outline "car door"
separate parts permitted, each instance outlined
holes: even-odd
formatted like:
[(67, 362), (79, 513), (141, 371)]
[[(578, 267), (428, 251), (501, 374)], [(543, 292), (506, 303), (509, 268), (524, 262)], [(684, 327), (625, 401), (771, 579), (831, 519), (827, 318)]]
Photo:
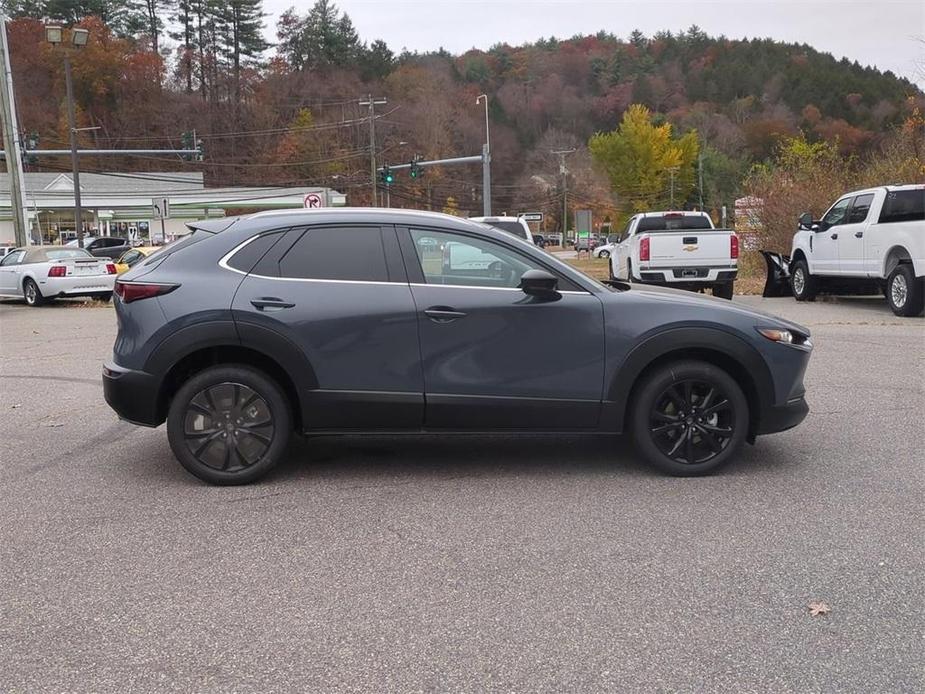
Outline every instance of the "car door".
[(426, 403), (425, 426), (431, 429), (494, 430), (544, 428), (554, 430), (593, 428), (598, 424), (603, 378), (603, 308), (599, 298), (559, 275), (559, 293), (553, 300), (528, 296), (518, 287), (522, 273), (533, 268), (551, 271), (542, 262), (517, 247), (463, 232), (423, 228), (398, 229), (417, 311)]
[(615, 276), (621, 279), (629, 279), (627, 269), (628, 265), (628, 261), (631, 255), (632, 239), (632, 232), (635, 218), (631, 218), (621, 234), (621, 238), (614, 251), (614, 255), (611, 264), (612, 269)]
[[(261, 327), (297, 346), (314, 372), (315, 386), (301, 395), (308, 406), (303, 418), (305, 430), (353, 429), (364, 430), (420, 429), (423, 421), (424, 399), (415, 307), (401, 259), (393, 226), (337, 224), (296, 228), (251, 242), (270, 246), (240, 285), (231, 304), (242, 342)], [(234, 255), (227, 262), (233, 267)]]
[(21, 293), (18, 283), (20, 263), (25, 255), (25, 251), (21, 250), (14, 250), (5, 256), (0, 263), (0, 293), (11, 295), (17, 295)]
[(839, 227), (845, 223), (852, 198), (846, 197), (836, 202), (826, 213), (818, 225), (812, 238), (812, 257), (813, 265), (810, 272), (820, 275), (840, 275), (838, 252)]
[(864, 261), (865, 253), (865, 232), (868, 226), (868, 218), (874, 197), (874, 193), (864, 193), (853, 198), (849, 207), (845, 221), (838, 230), (837, 244), (839, 273), (852, 276), (866, 276), (867, 272)]

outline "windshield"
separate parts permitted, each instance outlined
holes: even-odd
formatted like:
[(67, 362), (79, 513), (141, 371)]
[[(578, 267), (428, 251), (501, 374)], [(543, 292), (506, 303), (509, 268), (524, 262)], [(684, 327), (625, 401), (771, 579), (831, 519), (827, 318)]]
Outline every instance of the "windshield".
[(643, 217), (639, 222), (637, 232), (669, 231), (678, 230), (693, 230), (697, 229), (706, 230), (713, 229), (709, 218), (705, 215), (681, 215), (672, 217), (662, 216)]

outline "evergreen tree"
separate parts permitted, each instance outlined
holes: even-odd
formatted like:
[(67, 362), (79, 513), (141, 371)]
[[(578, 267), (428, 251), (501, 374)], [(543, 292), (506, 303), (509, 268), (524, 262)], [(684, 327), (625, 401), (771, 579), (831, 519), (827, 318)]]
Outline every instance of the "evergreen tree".
[(239, 103), (241, 95), (241, 69), (244, 65), (257, 61), (268, 46), (262, 36), (264, 14), (261, 0), (227, 0), (217, 15), (221, 30), (221, 44), (220, 49), (227, 63), (231, 65), (234, 88), (234, 99)]
[(336, 4), (327, 0), (318, 0), (306, 16), (299, 16), (292, 7), (282, 15), (277, 26), (280, 53), (295, 69), (322, 69), (330, 67), (340, 67), (352, 64), (361, 54), (362, 46), (349, 16), (340, 12)]

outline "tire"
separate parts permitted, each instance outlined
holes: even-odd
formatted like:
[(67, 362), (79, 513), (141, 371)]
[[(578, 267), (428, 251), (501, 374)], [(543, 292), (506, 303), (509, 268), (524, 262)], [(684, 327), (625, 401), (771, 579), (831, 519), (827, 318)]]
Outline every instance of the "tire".
[(627, 259), (627, 282), (629, 283), (633, 283), (634, 281), (632, 271), (632, 267), (631, 260)]
[(638, 450), (653, 466), (673, 476), (695, 476), (707, 474), (719, 468), (735, 456), (745, 441), (749, 425), (749, 410), (747, 401), (740, 387), (728, 373), (706, 362), (694, 361), (679, 361), (659, 366), (634, 389), (633, 401), (627, 405), (632, 408), (631, 431)]
[(818, 288), (818, 282), (810, 273), (806, 261), (802, 259), (796, 261), (791, 269), (791, 287), (794, 298), (798, 301), (814, 301), (817, 294)]
[(598, 257), (607, 259), (610, 258), (610, 254), (611, 255), (609, 251), (601, 251), (598, 256)]
[(734, 294), (734, 282), (725, 282), (713, 285), (712, 292), (713, 296), (724, 299), (731, 300)]
[(910, 263), (901, 263), (895, 267), (888, 277), (885, 294), (890, 307), (895, 315), (905, 317), (916, 316), (922, 313), (925, 306), (925, 280), (915, 278), (914, 269)]
[(46, 302), (46, 300), (41, 293), (40, 289), (33, 279), (29, 278), (26, 278), (23, 283), (23, 297), (27, 305), (34, 307), (43, 306)]
[(182, 385), (171, 401), (167, 421), (168, 440), (175, 456), (187, 471), (206, 482), (218, 485), (235, 485), (253, 482), (268, 473), (285, 454), (292, 428), (291, 408), (282, 388), (262, 372), (242, 365), (235, 364), (211, 367), (195, 375)]

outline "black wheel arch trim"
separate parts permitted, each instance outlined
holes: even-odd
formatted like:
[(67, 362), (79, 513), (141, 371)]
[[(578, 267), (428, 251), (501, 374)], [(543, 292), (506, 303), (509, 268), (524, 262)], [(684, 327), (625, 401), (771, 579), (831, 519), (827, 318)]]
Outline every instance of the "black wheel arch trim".
[(716, 354), (737, 364), (742, 371), (738, 374), (730, 374), (738, 381), (743, 375), (749, 382), (741, 385), (751, 408), (749, 431), (757, 429), (762, 418), (774, 404), (774, 383), (767, 365), (757, 350), (736, 334), (718, 327), (693, 326), (670, 328), (645, 337), (633, 347), (614, 375), (608, 387), (602, 422), (621, 431), (625, 430), (625, 418), (631, 406), (630, 397), (641, 376), (651, 366), (668, 355), (676, 353), (679, 359), (698, 359), (698, 352)]

